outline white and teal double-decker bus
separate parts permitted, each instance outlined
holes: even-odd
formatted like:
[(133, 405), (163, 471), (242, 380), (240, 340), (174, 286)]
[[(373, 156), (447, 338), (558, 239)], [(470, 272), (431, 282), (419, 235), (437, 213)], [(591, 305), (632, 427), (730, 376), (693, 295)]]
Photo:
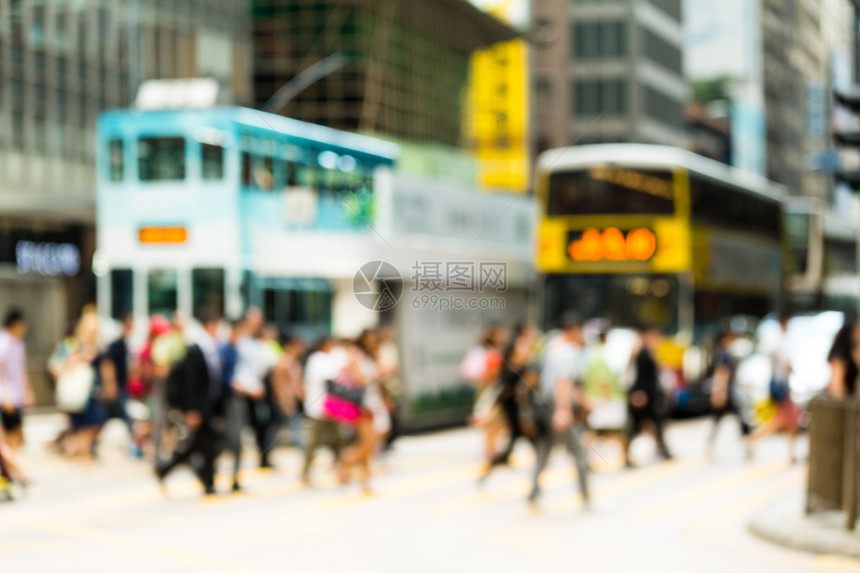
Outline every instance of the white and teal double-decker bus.
[(370, 226), (374, 170), (394, 163), (400, 150), (397, 145), (374, 138), (347, 133), (241, 107), (203, 109), (105, 111), (98, 124), (97, 253), (99, 313), (116, 318), (129, 311), (140, 317), (183, 311), (191, 316), (203, 306), (216, 308), (228, 316), (238, 316), (248, 305), (259, 306), (272, 323), (288, 324), (295, 333), (310, 337), (331, 331), (336, 297), (353, 295), (348, 286), (362, 251), (373, 247)]

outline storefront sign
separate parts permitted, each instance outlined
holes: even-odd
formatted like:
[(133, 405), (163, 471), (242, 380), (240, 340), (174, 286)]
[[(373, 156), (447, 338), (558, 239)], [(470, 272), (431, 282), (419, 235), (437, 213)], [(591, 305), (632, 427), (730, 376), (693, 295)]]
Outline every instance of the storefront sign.
[(77, 246), (69, 243), (36, 242), (23, 240), (16, 243), (15, 253), (18, 272), (24, 274), (36, 274), (48, 276), (76, 276), (80, 270), (80, 252)]

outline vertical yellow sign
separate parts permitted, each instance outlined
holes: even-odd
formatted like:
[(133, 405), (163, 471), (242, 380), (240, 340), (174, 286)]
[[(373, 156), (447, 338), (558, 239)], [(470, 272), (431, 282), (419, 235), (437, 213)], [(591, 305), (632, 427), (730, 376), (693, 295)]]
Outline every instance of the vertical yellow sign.
[[(477, 159), (479, 185), (485, 188), (524, 192), (528, 190), (530, 182), (530, 168), (528, 46), (522, 39), (497, 44), (473, 54), (472, 58), (466, 122), (469, 136)], [(485, 0), (481, 3), (491, 13), (502, 19), (510, 18), (512, 0)]]

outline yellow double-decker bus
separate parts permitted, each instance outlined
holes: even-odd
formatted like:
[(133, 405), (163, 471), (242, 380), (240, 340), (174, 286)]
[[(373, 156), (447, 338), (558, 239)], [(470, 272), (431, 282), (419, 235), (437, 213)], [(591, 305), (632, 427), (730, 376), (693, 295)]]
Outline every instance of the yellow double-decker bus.
[(548, 150), (539, 157), (536, 189), (540, 214), (536, 262), (543, 286), (543, 321), (548, 327), (568, 309), (583, 315), (607, 319), (611, 324), (624, 327), (651, 325), (659, 327), (670, 339), (664, 358), (681, 373), (684, 349), (706, 337), (727, 320), (737, 316), (761, 317), (779, 309), (783, 295), (784, 262), (782, 232), (782, 204), (787, 193), (781, 186), (675, 147), (633, 144), (603, 144)]

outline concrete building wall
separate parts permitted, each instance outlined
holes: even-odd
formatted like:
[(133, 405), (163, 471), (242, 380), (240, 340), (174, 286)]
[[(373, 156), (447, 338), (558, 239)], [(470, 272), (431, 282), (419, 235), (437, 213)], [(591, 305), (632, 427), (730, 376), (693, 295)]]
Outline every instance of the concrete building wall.
[(677, 0), (616, 0), (604, 2), (585, 0), (570, 2), (559, 0), (536, 0), (533, 7), (534, 21), (539, 31), (549, 27), (548, 40), (535, 51), (535, 80), (539, 90), (543, 82), (552, 86), (552, 97), (541, 110), (541, 97), (536, 95), (538, 151), (561, 145), (608, 142), (634, 142), (685, 145), (683, 105), (688, 96), (688, 86), (683, 74), (683, 36), (681, 24), (681, 2)]

